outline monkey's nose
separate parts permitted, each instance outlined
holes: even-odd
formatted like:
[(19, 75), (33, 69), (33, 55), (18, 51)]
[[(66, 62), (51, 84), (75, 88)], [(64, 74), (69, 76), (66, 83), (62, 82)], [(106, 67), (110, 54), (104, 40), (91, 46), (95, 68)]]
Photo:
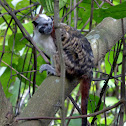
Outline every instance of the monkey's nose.
[(44, 33), (42, 26), (39, 30), (40, 33)]
[(48, 26), (44, 31), (45, 34), (50, 34), (52, 31), (52, 27), (50, 26)]

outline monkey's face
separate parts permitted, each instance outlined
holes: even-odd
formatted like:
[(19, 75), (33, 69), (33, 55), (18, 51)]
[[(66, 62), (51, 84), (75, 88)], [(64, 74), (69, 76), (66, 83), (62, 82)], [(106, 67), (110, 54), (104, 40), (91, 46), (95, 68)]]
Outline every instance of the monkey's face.
[(37, 28), (39, 32), (43, 34), (50, 34), (52, 32), (53, 28), (53, 22), (51, 18), (46, 16), (45, 14), (39, 14), (32, 23), (34, 24), (36, 30)]

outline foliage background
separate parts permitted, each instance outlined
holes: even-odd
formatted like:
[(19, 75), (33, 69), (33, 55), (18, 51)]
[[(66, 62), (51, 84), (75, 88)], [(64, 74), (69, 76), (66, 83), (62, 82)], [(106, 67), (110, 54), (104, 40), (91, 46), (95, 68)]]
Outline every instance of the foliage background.
[[(35, 53), (33, 46), (23, 35), (19, 28), (13, 19), (1, 5), (0, 10), (0, 57), (1, 55), (0, 62), (0, 81), (3, 87), (4, 92), (6, 96), (12, 104), (15, 115), (16, 115), (26, 106), (28, 101), (32, 96), (35, 90), (42, 82), (46, 77), (46, 72), (39, 74), (39, 68), (41, 65), (46, 63), (41, 56), (39, 52)], [(112, 17), (118, 19), (126, 17), (126, 1), (123, 0), (121, 5), (119, 0), (113, 0), (112, 2), (108, 1), (92, 0), (84, 1), (82, 0), (80, 4), (75, 9), (71, 9), (80, 1), (72, 0), (60, 0), (59, 9), (60, 7), (60, 20), (65, 23), (71, 26), (76, 28), (82, 32), (85, 36), (93, 28), (97, 25), (106, 17)], [(32, 37), (33, 33), (33, 28), (32, 21), (34, 16), (39, 13), (40, 7), (39, 3), (41, 3), (43, 11), (41, 11), (49, 16), (54, 16), (54, 4), (53, 0), (22, 0), (16, 3), (11, 0), (6, 0), (9, 6), (14, 10), (19, 10), (25, 7), (29, 7), (18, 12), (16, 14), (17, 17), (27, 31)], [(111, 50), (111, 51), (106, 54), (104, 59), (101, 59), (98, 64), (94, 69), (94, 81), (92, 82), (88, 104), (88, 113), (93, 113), (96, 108), (98, 102), (100, 97), (100, 93), (106, 79), (110, 74), (117, 50), (121, 43), (121, 39)], [(117, 62), (115, 63), (115, 67), (112, 75), (113, 77), (109, 81), (99, 110), (114, 104), (118, 102), (121, 96), (120, 91), (122, 71), (123, 47), (122, 45), (120, 50)], [(112, 125), (118, 124), (118, 117), (120, 113), (120, 107), (119, 107), (103, 114), (97, 116), (97, 120), (96, 122), (97, 126)], [(72, 113), (73, 117), (75, 115), (79, 115), (78, 110), (74, 109), (73, 105), (70, 101), (70, 99), (65, 100), (66, 114), (68, 116)], [(78, 97), (79, 85), (74, 90), (71, 95), (75, 100), (80, 107), (80, 97)], [(71, 120), (69, 124), (67, 121), (67, 125), (71, 126), (75, 126), (81, 123), (80, 119), (75, 120)], [(59, 125), (61, 121), (54, 121), (52, 125)], [(88, 118), (89, 122), (92, 122), (93, 117)], [(36, 62), (37, 61), (36, 69), (34, 68)], [(61, 116), (58, 112), (56, 116)], [(33, 4), (35, 5), (32, 7), (29, 6)], [(34, 89), (33, 85), (37, 85)], [(71, 111), (73, 108), (74, 112)], [(71, 11), (71, 13), (67, 12)], [(125, 114), (124, 119), (125, 121)]]

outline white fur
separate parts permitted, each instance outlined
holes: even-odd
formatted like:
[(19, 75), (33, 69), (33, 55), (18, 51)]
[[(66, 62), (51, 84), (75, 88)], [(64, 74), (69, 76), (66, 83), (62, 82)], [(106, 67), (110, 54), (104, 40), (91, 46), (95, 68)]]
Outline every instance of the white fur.
[(48, 55), (52, 57), (53, 54), (56, 53), (56, 49), (55, 45), (53, 41), (53, 37), (52, 39), (51, 35), (43, 35), (38, 32), (38, 30), (34, 30), (34, 35), (33, 39), (34, 41), (41, 50), (42, 50)]
[(39, 16), (45, 18), (47, 20), (51, 17), (46, 16), (48, 15), (43, 14), (39, 14)]

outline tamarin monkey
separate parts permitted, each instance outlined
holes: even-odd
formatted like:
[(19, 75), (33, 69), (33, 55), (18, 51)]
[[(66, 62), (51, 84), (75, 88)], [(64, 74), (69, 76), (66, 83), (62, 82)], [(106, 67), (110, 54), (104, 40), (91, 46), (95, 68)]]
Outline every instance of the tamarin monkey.
[[(87, 107), (89, 91), (92, 78), (93, 74), (92, 70), (93, 68), (93, 59), (94, 59), (92, 51), (90, 44), (86, 38), (80, 32), (73, 28), (63, 23), (60, 23), (61, 40), (63, 48), (64, 58), (65, 62), (66, 76), (75, 77), (80, 81), (81, 101), (81, 105), (82, 115), (88, 114), (87, 113)], [(33, 21), (34, 27), (34, 34), (33, 39), (34, 41), (39, 47), (41, 49), (51, 58), (52, 65), (46, 64), (42, 65), (40, 68), (40, 72), (42, 72), (45, 70), (55, 75), (60, 75), (60, 66), (59, 57), (56, 44), (55, 43), (56, 39), (55, 34), (55, 30), (53, 24), (53, 20), (49, 17), (44, 14), (40, 14), (36, 16)], [(82, 118), (82, 126), (86, 126), (87, 124), (87, 118)]]

